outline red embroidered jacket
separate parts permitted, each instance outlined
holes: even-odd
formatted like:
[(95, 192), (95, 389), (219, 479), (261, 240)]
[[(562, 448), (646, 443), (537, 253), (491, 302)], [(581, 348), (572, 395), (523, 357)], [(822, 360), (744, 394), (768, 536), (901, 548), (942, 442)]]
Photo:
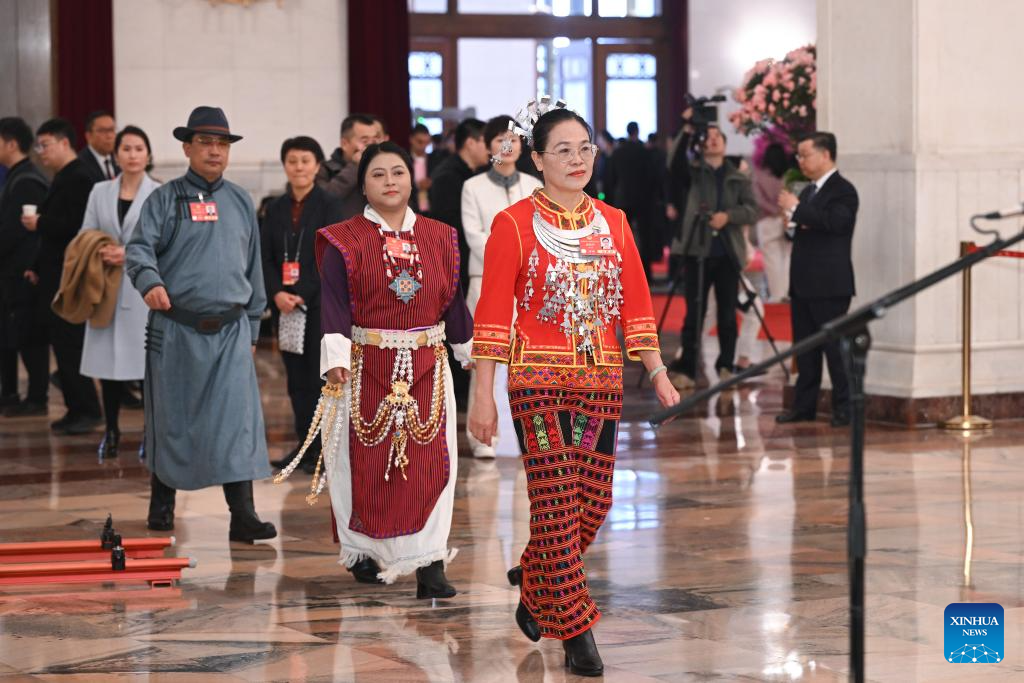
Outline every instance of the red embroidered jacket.
[[(533, 226), (533, 215), (536, 208), (549, 224), (568, 229), (580, 228), (593, 220), (594, 206), (599, 210), (610, 228), (614, 243), (622, 258), (620, 279), (624, 293), (619, 322), (623, 330), (628, 358), (639, 361), (639, 350), (660, 350), (649, 290), (640, 258), (624, 212), (605, 203), (585, 196), (581, 204), (572, 211), (567, 211), (538, 190), (533, 196), (517, 202), (495, 217), (485, 251), (482, 291), (474, 316), (473, 357), (518, 365), (577, 367), (588, 364), (587, 354), (577, 350), (578, 340), (575, 334), (567, 336), (557, 323), (537, 319), (544, 294), (545, 270), (556, 259), (538, 245)], [(592, 364), (621, 367), (623, 359), (614, 324), (596, 334)], [(535, 247), (540, 258), (535, 277), (528, 277), (528, 260)], [(530, 279), (535, 289), (527, 311), (520, 306)], [(513, 309), (517, 314), (513, 329)]]

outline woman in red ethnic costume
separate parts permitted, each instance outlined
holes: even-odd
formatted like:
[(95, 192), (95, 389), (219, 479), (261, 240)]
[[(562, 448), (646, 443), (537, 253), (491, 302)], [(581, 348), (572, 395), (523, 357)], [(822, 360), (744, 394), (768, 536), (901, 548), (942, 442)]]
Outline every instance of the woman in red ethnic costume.
[(460, 361), (468, 365), (472, 322), (460, 288), (458, 236), (450, 226), (415, 214), (408, 208), (413, 165), (407, 153), (392, 142), (368, 146), (360, 161), (357, 178), (369, 204), (361, 215), (318, 231), (315, 248), (322, 281), (322, 315), (321, 370), (330, 385), (337, 385), (349, 414), (337, 417), (338, 435), (324, 459), (341, 549), (340, 562), (351, 569), (359, 581), (391, 583), (399, 576), (416, 571), (418, 598), (454, 597), (456, 591), (445, 579), (444, 566), (457, 552), (448, 548), (457, 468), (455, 404), (444, 341), (447, 337)]
[[(582, 557), (604, 520), (611, 505), (614, 456), (622, 398), (622, 352), (615, 332), (622, 327), (627, 357), (644, 362), (660, 402), (667, 407), (680, 399), (666, 376), (643, 267), (624, 213), (582, 192), (591, 177), (596, 150), (589, 125), (577, 114), (544, 98), (519, 117), (515, 132), (534, 138), (532, 160), (543, 174), (544, 186), (497, 215), (485, 251), (482, 293), (476, 310), (473, 351), (478, 379), (469, 425), (476, 438), (487, 444), (496, 427), (496, 406), (491, 392), (496, 361), (509, 364), (509, 400), (526, 471), (530, 508), (530, 539), (518, 566), (509, 571), (509, 581), (522, 587), (516, 621), (527, 636), (536, 642), (541, 636), (562, 640), (568, 667), (577, 674), (599, 676), (604, 669), (591, 630), (601, 614), (589, 594)], [(512, 328), (513, 307), (518, 315)]]

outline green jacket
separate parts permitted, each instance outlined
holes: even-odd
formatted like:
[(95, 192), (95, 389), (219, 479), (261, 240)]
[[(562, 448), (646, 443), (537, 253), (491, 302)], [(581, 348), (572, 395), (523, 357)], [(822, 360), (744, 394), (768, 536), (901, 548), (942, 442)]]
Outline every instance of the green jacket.
[[(725, 160), (726, 172), (723, 187), (722, 210), (728, 214), (730, 220), (717, 237), (708, 237), (703, 255), (710, 254), (712, 239), (726, 239), (728, 248), (737, 256), (742, 267), (746, 265), (746, 245), (743, 234), (743, 226), (752, 225), (757, 221), (758, 211), (750, 179), (729, 162)], [(717, 202), (714, 170), (704, 162), (701, 166), (689, 165), (690, 185), (680, 233), (673, 241), (670, 252), (674, 255), (699, 256), (700, 235), (695, 235), (690, 239), (702, 204), (709, 213), (714, 213)]]

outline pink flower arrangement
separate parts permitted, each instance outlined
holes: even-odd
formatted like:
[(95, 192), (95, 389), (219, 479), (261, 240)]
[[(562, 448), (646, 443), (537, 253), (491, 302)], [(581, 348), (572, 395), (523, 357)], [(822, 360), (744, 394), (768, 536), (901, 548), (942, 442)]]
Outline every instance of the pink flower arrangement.
[(733, 92), (733, 97), (741, 106), (728, 117), (737, 131), (745, 135), (761, 134), (772, 129), (778, 129), (788, 135), (791, 139), (803, 132), (813, 130), (815, 126), (816, 82), (816, 47), (812, 44), (790, 51), (782, 61), (766, 60), (758, 61), (743, 77), (743, 84)]

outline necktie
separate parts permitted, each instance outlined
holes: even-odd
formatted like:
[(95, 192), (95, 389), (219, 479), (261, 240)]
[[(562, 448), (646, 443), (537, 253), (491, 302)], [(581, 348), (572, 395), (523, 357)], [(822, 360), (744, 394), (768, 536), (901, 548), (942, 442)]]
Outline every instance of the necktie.
[(113, 179), (114, 175), (111, 161), (108, 156), (104, 161), (105, 170), (107, 179)]
[(798, 199), (802, 202), (811, 200), (817, 192), (817, 185), (814, 183), (810, 183), (803, 189)]

